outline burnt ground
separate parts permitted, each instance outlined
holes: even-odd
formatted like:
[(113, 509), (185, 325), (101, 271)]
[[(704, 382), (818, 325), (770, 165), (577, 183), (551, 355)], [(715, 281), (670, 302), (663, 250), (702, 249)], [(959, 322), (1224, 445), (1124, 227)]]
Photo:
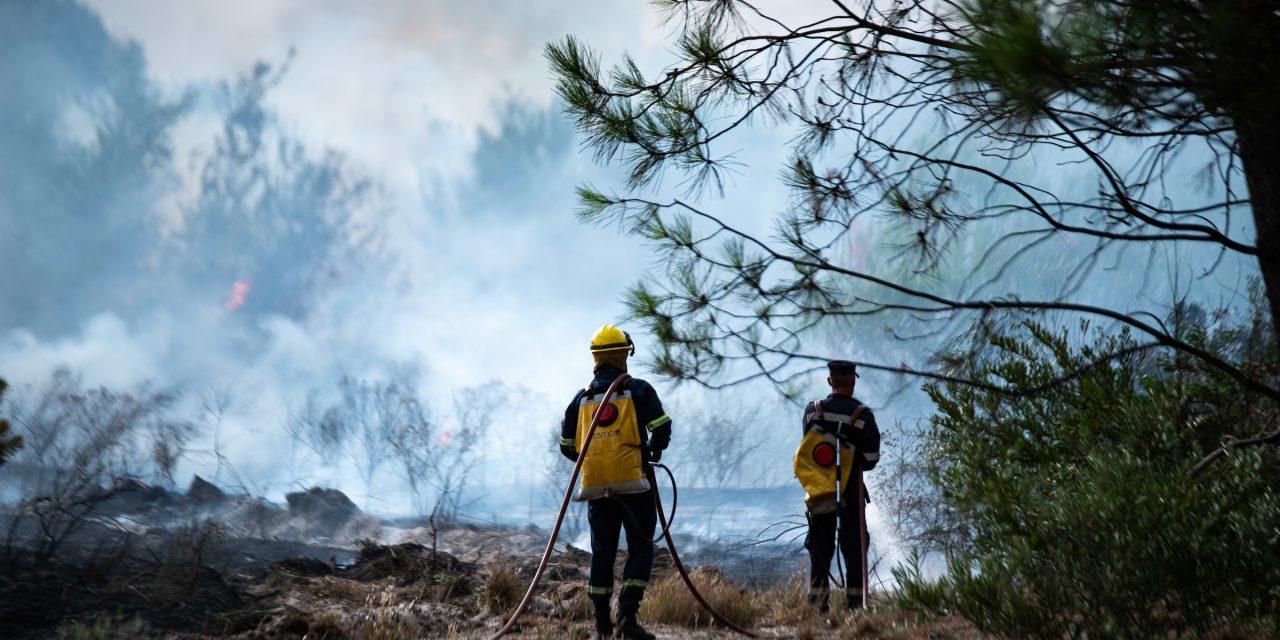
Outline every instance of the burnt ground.
[[(75, 632), (98, 631), (96, 638), (166, 638), (309, 639), (486, 638), (500, 626), (523, 593), (535, 570), (539, 553), (506, 554), (493, 543), (498, 539), (517, 538), (507, 550), (528, 549), (519, 539), (530, 531), (466, 528), (442, 530), (441, 537), (483, 544), (471, 548), (470, 560), (416, 543), (389, 545), (367, 543), (356, 551), (353, 563), (341, 566), (317, 557), (324, 551), (282, 559), (248, 573), (243, 563), (226, 572), (176, 555), (160, 562), (109, 554), (76, 562), (20, 560), (0, 581), (0, 636), (20, 640), (79, 636)], [(841, 614), (826, 621), (800, 611), (801, 589), (796, 583), (776, 593), (750, 596), (740, 588), (726, 600), (720, 593), (720, 607), (736, 598), (759, 600), (754, 629), (763, 635), (795, 637), (977, 638), (965, 625), (954, 623), (921, 627), (893, 614), (882, 620)], [(552, 638), (591, 638), (591, 609), (584, 590), (589, 553), (571, 547), (556, 553), (533, 602), (517, 627), (515, 637)], [(708, 626), (704, 615), (701, 621), (646, 622), (662, 638), (731, 637), (728, 631)], [(712, 592), (728, 582), (716, 568), (698, 567), (699, 583)], [(655, 563), (655, 584), (673, 574), (670, 556), (661, 548)], [(680, 584), (673, 593), (680, 607), (697, 612)], [(662, 586), (651, 588), (650, 599), (658, 598)], [(251, 544), (241, 540), (230, 548), (240, 549)], [(213, 552), (214, 562), (225, 551)]]
[[(85, 518), (53, 553), (40, 554), (44, 542), (34, 517), (0, 514), (0, 638), (143, 638), (330, 639), (487, 638), (501, 626), (525, 591), (545, 547), (547, 532), (536, 529), (474, 524), (379, 521), (346, 504), (345, 497), (311, 490), (308, 497), (291, 501), (287, 508), (257, 499), (228, 501), (217, 509), (163, 506), (158, 499), (120, 513)], [(767, 637), (978, 638), (968, 626), (956, 621), (920, 623), (883, 605), (876, 614), (836, 612), (824, 618), (804, 605), (802, 580), (747, 590), (710, 565), (694, 572), (700, 590), (720, 608)], [(591, 606), (584, 593), (590, 553), (560, 543), (535, 597), (519, 623), (517, 638), (591, 638)], [(662, 638), (729, 637), (729, 631), (713, 627), (675, 576), (669, 552), (660, 546), (641, 619)], [(617, 576), (627, 554), (619, 553)]]
[[(119, 532), (101, 525), (90, 525), (52, 558), (39, 559), (31, 548), (11, 548), (0, 568), (0, 637), (18, 639), (59, 637), (78, 627), (115, 627), (127, 621), (140, 620), (148, 637), (210, 637), (287, 638), (302, 637), (314, 626), (338, 626), (371, 606), (409, 599), (436, 604), (442, 625), (432, 630), (447, 632), (449, 623), (475, 616), (480, 610), (475, 593), (482, 577), (479, 565), (461, 560), (444, 551), (409, 542), (390, 546), (367, 542), (353, 550), (317, 544), (227, 536), (218, 530), (175, 533), (153, 529), (142, 535)], [(339, 557), (353, 560), (339, 565)]]
[(123, 620), (139, 617), (160, 634), (166, 631), (218, 633), (241, 624), (252, 624), (249, 618), (252, 602), (244, 588), (212, 568), (174, 567), (126, 560), (105, 565), (86, 566), (57, 561), (21, 567), (8, 573), (0, 585), (0, 618), (5, 637), (18, 639), (55, 637), (60, 629), (72, 621), (82, 621), (91, 625), (104, 616), (116, 615)]
[[(228, 535), (219, 526), (181, 527), (176, 531), (154, 527), (139, 535), (98, 523), (86, 523), (55, 557), (39, 560), (31, 549), (12, 548), (0, 566), (0, 637), (18, 640), (66, 636), (76, 629), (121, 627), (136, 620), (146, 637), (218, 637), (239, 638), (364, 637), (380, 625), (408, 629), (410, 619), (416, 634), (402, 637), (440, 637), (497, 628), (500, 616), (532, 577), (539, 556), (532, 548), (545, 542), (543, 531), (464, 525), (444, 526), (435, 531), (436, 549), (414, 542), (386, 545), (365, 541), (352, 548)], [(525, 619), (535, 625), (549, 616), (575, 622), (589, 613), (583, 590), (589, 553), (568, 546), (556, 555), (543, 579), (544, 589), (551, 597), (538, 599)], [(485, 584), (495, 571), (515, 579), (502, 594)], [(459, 558), (439, 546), (465, 551), (470, 560)]]

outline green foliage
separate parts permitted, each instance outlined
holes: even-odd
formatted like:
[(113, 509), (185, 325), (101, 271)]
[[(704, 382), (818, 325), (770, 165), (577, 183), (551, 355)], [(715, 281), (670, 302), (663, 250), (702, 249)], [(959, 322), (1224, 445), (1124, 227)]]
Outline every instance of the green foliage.
[[(545, 48), (564, 108), (598, 162), (618, 165), (628, 173), (621, 193), (580, 189), (580, 216), (595, 223), (610, 222), (654, 246), (665, 272), (639, 285), (646, 294), (632, 301), (633, 319), (660, 338), (661, 353), (650, 363), (661, 374), (714, 386), (764, 378), (781, 391), (813, 372), (816, 345), (848, 344), (846, 356), (891, 370), (935, 376), (935, 357), (968, 328), (1010, 313), (1058, 311), (1119, 320), (1174, 349), (1186, 348), (1141, 319), (1162, 301), (1105, 308), (1088, 293), (1104, 267), (1125, 277), (1148, 276), (1169, 247), (1187, 247), (1169, 273), (1170, 282), (1189, 282), (1193, 299), (1232, 295), (1201, 274), (1242, 265), (1278, 250), (1240, 225), (1241, 185), (1273, 191), (1269, 172), (1250, 169), (1239, 149), (1272, 147), (1277, 82), (1265, 82), (1280, 64), (1280, 17), (1270, 3), (1184, 0), (963, 0), (939, 3), (892, 0), (833, 4), (827, 16), (804, 16), (733, 0), (662, 0), (659, 12), (672, 23), (671, 58), (660, 68), (643, 68), (629, 55), (610, 66), (582, 39), (568, 37)], [(741, 140), (761, 119), (795, 134), (772, 155), (792, 198), (766, 231), (756, 206), (728, 206), (705, 196), (723, 187), (722, 172), (736, 172)], [(870, 335), (917, 343), (910, 363)], [(1269, 274), (1272, 316), (1280, 322), (1280, 290)], [(1202, 168), (1195, 194), (1174, 187)], [(1266, 388), (1266, 382), (1233, 372), (1247, 388)], [(667, 198), (672, 176), (687, 195)], [(1208, 257), (1219, 246), (1230, 252)]]
[(926, 579), (922, 566), (924, 559), (922, 554), (916, 549), (912, 549), (904, 564), (893, 568), (891, 572), (900, 587), (892, 593), (892, 603), (897, 609), (935, 615), (948, 613), (949, 604), (955, 601), (955, 596), (950, 584), (946, 581), (934, 581)]
[[(6, 419), (0, 417), (0, 466), (23, 446), (24, 441), (22, 435), (13, 435), (10, 422)], [(0, 406), (3, 405), (4, 396), (8, 388), (7, 382), (0, 378)]]
[(580, 204), (577, 214), (580, 219), (587, 221), (593, 221), (603, 216), (616, 202), (612, 199), (587, 187), (578, 187), (577, 192)]
[(60, 631), (59, 637), (68, 640), (134, 640), (148, 636), (148, 627), (145, 622), (136, 617), (127, 619), (120, 615), (107, 615), (95, 620), (91, 626), (75, 621), (67, 622)]
[(976, 0), (967, 7), (967, 22), (979, 26), (973, 40), (975, 45), (966, 55), (959, 55), (952, 61), (958, 78), (994, 88), (1017, 115), (1034, 118), (1057, 95), (1079, 84), (1084, 77), (1105, 72), (1100, 67), (1101, 55), (1095, 35), (1103, 32), (1097, 28), (1102, 9), (1092, 2), (1090, 8), (1059, 14), (1048, 12), (1044, 2), (1037, 0)]
[[(1226, 109), (1238, 117), (1250, 118), (1246, 104), (1274, 103), (1275, 83), (1257, 83), (1255, 73), (1265, 68), (1272, 53), (1264, 43), (1276, 17), (1263, 8), (1266, 3), (1169, 0), (1136, 3), (1088, 0), (971, 0), (961, 6), (965, 22), (972, 27), (971, 47), (950, 59), (956, 78), (990, 88), (997, 96), (992, 104), (1008, 108), (1007, 115), (1037, 117), (1056, 98), (1078, 96), (1112, 111), (1105, 115), (1141, 131), (1170, 98), (1191, 90), (1209, 110)], [(1165, 113), (1176, 118), (1196, 114), (1201, 107), (1184, 101)], [(1251, 95), (1242, 95), (1245, 85)], [(1176, 74), (1178, 81), (1167, 81)]]
[[(1183, 358), (1153, 358), (1131, 350), (1128, 337), (1097, 336), (1093, 344), (1031, 323), (1017, 331), (988, 337), (991, 351), (972, 367), (974, 377), (1026, 388), (1050, 385), (1044, 392), (1019, 399), (953, 383), (926, 388), (938, 409), (929, 426), (929, 462), (944, 501), (957, 510), (969, 533), (968, 550), (954, 557), (940, 585), (922, 585), (918, 572), (902, 571), (905, 598), (921, 609), (962, 614), (989, 632), (1015, 637), (1191, 637), (1227, 628), (1280, 632), (1280, 455), (1271, 447), (1237, 448), (1194, 481), (1189, 474), (1199, 460), (1232, 438), (1276, 428), (1275, 404), (1240, 392), (1230, 381)], [(1256, 332), (1189, 327), (1182, 332), (1206, 347), (1235, 350), (1258, 373), (1274, 377), (1280, 368), (1271, 340), (1255, 340)], [(1055, 386), (1052, 381), (1115, 353), (1125, 354)]]

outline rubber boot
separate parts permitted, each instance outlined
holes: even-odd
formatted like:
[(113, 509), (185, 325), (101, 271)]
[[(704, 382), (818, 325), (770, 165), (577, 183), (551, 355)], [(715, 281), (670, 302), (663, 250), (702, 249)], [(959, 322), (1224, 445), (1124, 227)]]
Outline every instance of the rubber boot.
[(861, 609), (863, 608), (861, 592), (848, 591), (846, 597), (846, 602), (847, 608), (851, 611)]
[(810, 606), (814, 606), (820, 614), (826, 614), (829, 609), (828, 599), (825, 594), (820, 596), (811, 594), (807, 596), (807, 601)]
[(596, 629), (596, 640), (602, 640), (613, 637), (614, 629), (614, 625), (610, 615), (609, 605), (606, 603), (603, 607), (599, 606), (595, 607)]
[(618, 624), (616, 632), (616, 637), (628, 640), (656, 640), (656, 636), (643, 628), (637, 621), (637, 609), (619, 609)]

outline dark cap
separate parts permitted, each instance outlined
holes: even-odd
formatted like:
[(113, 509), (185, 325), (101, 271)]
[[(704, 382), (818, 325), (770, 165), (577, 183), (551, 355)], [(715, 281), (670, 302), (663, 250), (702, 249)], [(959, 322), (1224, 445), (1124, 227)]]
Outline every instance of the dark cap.
[(852, 362), (844, 360), (832, 360), (827, 363), (831, 376), (835, 377), (852, 376), (859, 377), (856, 372), (856, 365)]

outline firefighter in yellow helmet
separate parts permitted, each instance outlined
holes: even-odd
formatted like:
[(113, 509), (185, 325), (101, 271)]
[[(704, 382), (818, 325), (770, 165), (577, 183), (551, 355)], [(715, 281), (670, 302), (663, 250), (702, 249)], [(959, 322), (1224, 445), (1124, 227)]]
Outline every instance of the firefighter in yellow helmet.
[(809, 602), (824, 613), (828, 610), (829, 575), (838, 537), (840, 551), (845, 563), (846, 603), (850, 609), (860, 608), (865, 601), (865, 556), (868, 539), (863, 507), (868, 499), (861, 481), (861, 472), (874, 469), (879, 459), (880, 434), (872, 411), (853, 396), (857, 376), (855, 364), (844, 360), (832, 360), (828, 364), (831, 392), (827, 397), (807, 404), (803, 416), (803, 436), (794, 458), (796, 475), (805, 489), (808, 525), (805, 545), (811, 560)]
[[(600, 409), (600, 419), (583, 464), (581, 485), (574, 499), (588, 501), (588, 518), (591, 534), (592, 559), (588, 583), (588, 596), (594, 605), (598, 637), (612, 636), (616, 628), (609, 612), (614, 582), (613, 568), (618, 549), (620, 529), (625, 531), (628, 553), (618, 597), (617, 637), (650, 640), (655, 637), (637, 622), (637, 615), (651, 571), (654, 551), (652, 542), (656, 526), (655, 496), (648, 463), (657, 462), (669, 443), (672, 426), (652, 385), (635, 377), (619, 387), (608, 405)], [(593, 335), (590, 348), (594, 361), (594, 379), (583, 389), (579, 390), (566, 409), (561, 431), (560, 448), (566, 458), (576, 461), (587, 430), (607, 388), (627, 370), (627, 358), (635, 352), (630, 335), (615, 326), (606, 324)]]

